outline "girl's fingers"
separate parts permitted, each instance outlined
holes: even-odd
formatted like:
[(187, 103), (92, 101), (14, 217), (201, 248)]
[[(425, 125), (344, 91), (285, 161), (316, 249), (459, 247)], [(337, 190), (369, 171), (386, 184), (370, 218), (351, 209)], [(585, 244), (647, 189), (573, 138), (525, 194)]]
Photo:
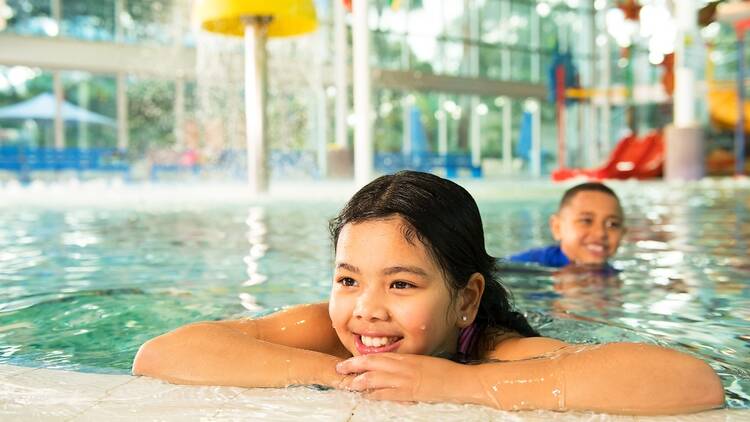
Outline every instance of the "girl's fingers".
[(350, 389), (354, 391), (374, 391), (384, 389), (399, 389), (403, 381), (402, 377), (393, 373), (378, 371), (368, 371), (356, 376), (349, 384)]
[(394, 371), (402, 360), (401, 358), (390, 356), (394, 354), (384, 353), (382, 354), (375, 354), (355, 356), (337, 364), (336, 369), (339, 374), (361, 373), (369, 371)]

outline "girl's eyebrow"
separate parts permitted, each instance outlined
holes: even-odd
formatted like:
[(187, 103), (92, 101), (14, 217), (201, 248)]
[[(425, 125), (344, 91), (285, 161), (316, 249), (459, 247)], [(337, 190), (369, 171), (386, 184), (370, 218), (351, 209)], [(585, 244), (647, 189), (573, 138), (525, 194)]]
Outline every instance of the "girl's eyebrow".
[(336, 265), (337, 269), (341, 268), (346, 270), (352, 272), (359, 274), (361, 272), (360, 271), (357, 267), (347, 263), (341, 262)]
[[(426, 277), (427, 276), (427, 272), (421, 268), (414, 266), (393, 266), (395, 267), (390, 267), (383, 270), (383, 275), (391, 275), (404, 272), (414, 274), (419, 276)], [(354, 273), (361, 274), (360, 270), (356, 266), (343, 262), (336, 264), (336, 269), (343, 269)]]
[(426, 277), (428, 272), (418, 267), (410, 266), (396, 266), (394, 267), (390, 267), (384, 270), (383, 273), (385, 275), (392, 275), (398, 273), (405, 272), (414, 274), (419, 276)]

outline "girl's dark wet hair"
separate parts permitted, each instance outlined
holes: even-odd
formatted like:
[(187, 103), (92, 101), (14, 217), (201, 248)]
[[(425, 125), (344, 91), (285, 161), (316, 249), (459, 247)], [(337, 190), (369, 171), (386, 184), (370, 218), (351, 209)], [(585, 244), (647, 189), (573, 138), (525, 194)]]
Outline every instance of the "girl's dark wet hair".
[[(466, 286), (473, 273), (483, 274), (485, 286), (475, 321), (481, 339), (507, 332), (514, 332), (527, 337), (539, 336), (523, 315), (513, 309), (509, 291), (498, 281), (496, 259), (486, 252), (482, 220), (476, 203), (471, 195), (458, 184), (431, 174), (412, 171), (402, 171), (391, 175), (379, 177), (358, 191), (329, 225), (334, 248), (342, 229), (346, 224), (390, 217), (397, 215), (403, 218), (408, 224), (404, 232), (406, 239), (411, 242), (416, 238), (423, 243), (443, 271), (449, 284), (449, 288), (454, 294)], [(475, 346), (470, 354), (476, 359), (482, 347), (494, 347), (494, 343)]]

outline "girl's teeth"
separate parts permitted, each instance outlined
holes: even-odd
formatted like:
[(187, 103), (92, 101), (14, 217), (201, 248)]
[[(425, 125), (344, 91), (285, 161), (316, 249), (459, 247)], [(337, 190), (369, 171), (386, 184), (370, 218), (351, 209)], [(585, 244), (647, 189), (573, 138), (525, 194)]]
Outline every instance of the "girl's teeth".
[(369, 337), (364, 335), (360, 337), (362, 342), (365, 346), (372, 347), (381, 347), (386, 345), (392, 342), (391, 338), (387, 337)]

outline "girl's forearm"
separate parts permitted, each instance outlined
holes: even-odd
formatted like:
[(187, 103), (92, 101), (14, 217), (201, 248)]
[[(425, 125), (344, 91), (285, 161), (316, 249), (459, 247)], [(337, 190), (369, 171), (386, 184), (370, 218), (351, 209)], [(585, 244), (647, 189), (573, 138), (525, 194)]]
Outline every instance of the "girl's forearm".
[(151, 340), (142, 346), (134, 360), (133, 373), (162, 379), (169, 382), (181, 384), (220, 385), (247, 387), (281, 387), (297, 384), (318, 384), (336, 387), (342, 377), (336, 373), (335, 366), (341, 359), (330, 355), (261, 341), (253, 337), (222, 325), (209, 323), (199, 323), (187, 326)]
[(533, 409), (566, 410), (586, 410), (630, 414), (668, 414), (700, 411), (722, 406), (724, 402), (723, 389), (717, 376), (707, 364), (688, 355), (660, 347), (643, 344), (615, 343), (595, 346), (573, 346), (546, 357), (527, 360), (484, 364), (471, 367), (477, 381), (473, 389), (473, 397), (482, 397), (474, 402), (508, 410)]

